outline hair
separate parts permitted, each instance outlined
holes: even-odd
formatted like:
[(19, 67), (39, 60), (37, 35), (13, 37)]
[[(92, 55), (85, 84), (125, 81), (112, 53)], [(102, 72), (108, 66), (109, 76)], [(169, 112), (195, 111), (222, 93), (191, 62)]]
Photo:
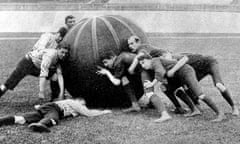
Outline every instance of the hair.
[(65, 25), (67, 23), (68, 19), (74, 19), (75, 17), (71, 15), (69, 15), (65, 17)]
[(115, 56), (117, 55), (113, 52), (115, 51), (109, 50), (111, 51), (108, 51), (104, 53), (100, 56), (100, 60), (103, 61), (105, 59), (110, 59)]
[(61, 49), (62, 48), (67, 50), (70, 51), (70, 44), (69, 44), (65, 42), (61, 42), (60, 44), (59, 42), (57, 49)]
[(64, 27), (62, 27), (56, 32), (59, 33), (60, 33), (60, 35), (62, 38), (66, 35), (67, 31), (68, 30)]
[(131, 38), (135, 40), (135, 42), (140, 42), (141, 41), (139, 37), (135, 35), (133, 35), (129, 37), (128, 40)]
[(140, 56), (139, 58), (138, 56), (138, 60), (141, 61), (145, 59), (152, 59), (152, 57), (148, 54), (144, 53), (146, 54)]

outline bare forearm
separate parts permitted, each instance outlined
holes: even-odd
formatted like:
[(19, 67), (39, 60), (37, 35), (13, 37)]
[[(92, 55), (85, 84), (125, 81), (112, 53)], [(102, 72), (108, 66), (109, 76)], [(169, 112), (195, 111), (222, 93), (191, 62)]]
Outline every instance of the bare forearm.
[(89, 110), (85, 113), (88, 114), (86, 116), (90, 117), (97, 116), (105, 114), (107, 114), (106, 111), (102, 110), (98, 110), (92, 109), (93, 110)]
[(132, 63), (128, 69), (128, 72), (131, 74), (133, 74), (136, 67), (137, 67), (138, 63), (138, 59), (139, 58), (135, 57)]
[(152, 82), (152, 84), (153, 86), (157, 84), (158, 80), (156, 79), (155, 78)]
[(39, 90), (42, 94), (43, 93), (45, 92), (46, 82), (47, 81), (45, 77), (40, 77), (39, 82)]
[(89, 117), (97, 116), (110, 113), (112, 112), (109, 110), (101, 110), (93, 109), (89, 109), (84, 105), (75, 105), (77, 106), (72, 105), (74, 108), (75, 106), (75, 109), (79, 114)]
[(121, 80), (116, 78), (109, 72), (106, 74), (110, 81), (115, 85), (120, 85), (121, 81)]
[(173, 72), (171, 73), (175, 73), (177, 71), (188, 62), (188, 57), (184, 56), (184, 57), (180, 59), (174, 67), (169, 70)]
[(64, 99), (64, 80), (62, 74), (58, 74), (58, 83), (60, 88), (59, 99)]

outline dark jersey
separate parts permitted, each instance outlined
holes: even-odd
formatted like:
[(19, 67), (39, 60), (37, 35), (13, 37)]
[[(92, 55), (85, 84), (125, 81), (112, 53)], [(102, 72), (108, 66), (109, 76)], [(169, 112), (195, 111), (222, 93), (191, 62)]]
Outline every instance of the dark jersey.
[[(206, 56), (199, 54), (184, 53), (180, 54), (183, 55), (188, 56), (189, 60), (187, 63), (188, 64), (193, 67), (196, 72), (196, 73), (198, 80), (202, 79), (205, 76), (211, 73), (211, 69), (213, 64), (217, 64), (217, 60), (211, 56)], [(178, 59), (182, 56), (176, 56), (177, 60)]]
[(173, 68), (174, 65), (176, 65), (177, 61), (173, 60), (170, 60), (159, 57), (155, 57), (157, 58), (153, 58), (152, 61), (152, 66), (153, 70), (155, 73), (155, 79), (157, 79), (157, 80), (162, 82), (165, 81), (164, 75), (165, 77), (166, 70), (171, 70), (169, 69)]
[(139, 46), (136, 52), (136, 53), (140, 53), (141, 52), (146, 53), (152, 56), (153, 57), (158, 57), (164, 55), (166, 52), (167, 54), (167, 51), (153, 46), (151, 45), (145, 44), (143, 44)]
[(117, 57), (115, 61), (114, 60), (113, 69), (113, 75), (117, 78), (121, 78), (126, 75), (128, 75), (128, 71), (127, 71), (132, 62), (133, 62), (134, 58), (136, 55), (132, 53), (126, 52), (121, 53), (118, 57), (117, 55)]

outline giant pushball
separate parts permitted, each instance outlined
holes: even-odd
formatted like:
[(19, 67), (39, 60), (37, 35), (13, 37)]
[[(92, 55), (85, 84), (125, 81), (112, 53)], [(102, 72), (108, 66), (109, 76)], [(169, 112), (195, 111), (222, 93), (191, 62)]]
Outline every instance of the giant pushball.
[[(63, 41), (70, 45), (70, 53), (69, 57), (63, 65), (63, 74), (66, 88), (70, 94), (74, 97), (80, 97), (84, 98), (89, 106), (100, 107), (120, 107), (129, 105), (130, 101), (124, 92), (121, 86), (113, 86), (106, 76), (100, 76), (96, 74), (97, 69), (97, 65), (101, 64), (100, 58), (102, 54), (106, 53), (108, 51), (113, 51), (117, 54), (121, 53), (120, 52), (128, 49), (127, 38), (132, 35), (136, 35), (140, 37), (143, 43), (149, 43), (146, 36), (142, 29), (128, 19), (121, 16), (111, 15), (106, 16), (101, 16), (81, 19), (72, 29), (68, 32)], [(133, 87), (138, 98), (143, 92), (140, 77), (136, 76), (133, 85)]]

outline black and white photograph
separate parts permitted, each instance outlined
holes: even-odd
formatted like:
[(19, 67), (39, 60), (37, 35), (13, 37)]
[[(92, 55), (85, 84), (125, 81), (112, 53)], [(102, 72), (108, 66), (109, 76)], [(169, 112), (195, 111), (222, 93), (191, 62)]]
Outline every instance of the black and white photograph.
[(7, 144), (240, 144), (240, 118), (239, 114), (240, 100), (240, 0), (0, 0), (0, 144)]

